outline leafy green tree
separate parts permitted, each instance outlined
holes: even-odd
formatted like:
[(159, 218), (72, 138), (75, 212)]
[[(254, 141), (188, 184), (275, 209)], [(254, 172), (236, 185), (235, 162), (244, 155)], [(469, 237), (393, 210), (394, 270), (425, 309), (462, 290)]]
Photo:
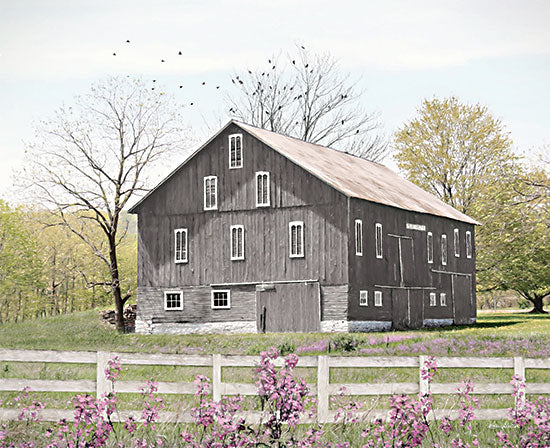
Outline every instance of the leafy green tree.
[(402, 126), (395, 134), (394, 145), (396, 150), (395, 159), (410, 180), (459, 210), (471, 216), (482, 223), (476, 233), (478, 285), (480, 291), (504, 290), (514, 290), (534, 304), (533, 312), (543, 312), (543, 300), (550, 292), (548, 240), (548, 195), (544, 196), (544, 188), (548, 181), (547, 173), (529, 171), (522, 167), (512, 151), (512, 142), (503, 125), (491, 115), (485, 106), (462, 104), (454, 97), (443, 99), (424, 100), (417, 117)]

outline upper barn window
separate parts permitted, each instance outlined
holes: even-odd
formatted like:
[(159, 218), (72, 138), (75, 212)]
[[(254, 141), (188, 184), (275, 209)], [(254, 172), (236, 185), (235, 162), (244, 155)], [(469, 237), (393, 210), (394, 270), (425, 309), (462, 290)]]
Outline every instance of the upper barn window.
[(243, 168), (243, 155), (242, 138), (242, 134), (233, 134), (229, 136), (229, 169), (239, 168)]
[(441, 263), (442, 265), (446, 265), (447, 263), (447, 236), (444, 234), (442, 234), (441, 237)]
[(362, 224), (362, 220), (356, 219), (355, 222), (355, 243), (356, 255), (361, 256), (363, 255), (363, 239)]
[(261, 172), (256, 172), (256, 207), (270, 207), (270, 177), (269, 172), (259, 171)]
[(383, 236), (382, 228), (382, 224), (378, 223), (376, 223), (375, 234), (375, 242), (376, 254), (376, 258), (383, 258), (382, 236)]
[(432, 232), (427, 232), (427, 262), (431, 264), (432, 262), (433, 264), (433, 236)]
[(304, 257), (304, 222), (300, 221), (289, 222), (289, 241), (290, 257), (293, 258)]
[(460, 243), (459, 230), (460, 229), (456, 228), (454, 230), (454, 242), (453, 240), (454, 246), (454, 253), (455, 257), (460, 257)]
[(213, 210), (217, 209), (217, 176), (208, 176), (204, 178), (204, 210)]
[(187, 229), (175, 229), (174, 232), (174, 259), (175, 263), (184, 263), (188, 262), (188, 250)]
[(231, 235), (231, 260), (245, 260), (244, 227), (243, 225), (234, 225), (230, 227)]
[(472, 258), (472, 242), (471, 233), (472, 232), (468, 231), (466, 233), (466, 257), (468, 258)]

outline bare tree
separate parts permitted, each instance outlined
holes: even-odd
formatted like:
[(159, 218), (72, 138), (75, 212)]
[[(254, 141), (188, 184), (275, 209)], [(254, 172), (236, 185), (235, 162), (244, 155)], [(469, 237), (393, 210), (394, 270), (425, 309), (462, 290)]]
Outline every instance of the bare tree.
[(264, 69), (247, 70), (233, 76), (232, 81), (236, 89), (236, 94), (228, 94), (226, 98), (230, 114), (238, 119), (258, 127), (301, 139), (306, 141), (336, 148), (375, 161), (380, 160), (386, 155), (388, 146), (382, 135), (377, 113), (367, 112), (361, 103), (362, 92), (357, 91), (357, 81), (352, 81), (349, 74), (341, 73), (337, 60), (327, 53), (316, 54), (299, 45), (297, 57), (290, 55), (281, 62), (281, 57), (268, 58), (268, 66)]
[[(56, 223), (67, 228), (88, 245), (96, 256), (106, 264), (111, 277), (105, 282), (92, 282), (110, 288), (115, 304), (117, 329), (124, 330), (123, 307), (131, 295), (131, 291), (122, 292), (117, 249), (126, 235), (127, 227), (123, 222), (121, 212), (133, 196), (146, 191), (146, 170), (171, 151), (181, 148), (184, 135), (178, 111), (172, 99), (159, 91), (153, 92), (140, 81), (114, 77), (93, 86), (89, 94), (76, 99), (75, 107), (61, 108), (50, 121), (44, 121), (37, 127), (37, 142), (29, 145), (27, 167), (24, 174), (25, 181), (30, 190), (40, 198), (56, 219)], [(97, 234), (98, 228), (104, 238), (98, 242)]]

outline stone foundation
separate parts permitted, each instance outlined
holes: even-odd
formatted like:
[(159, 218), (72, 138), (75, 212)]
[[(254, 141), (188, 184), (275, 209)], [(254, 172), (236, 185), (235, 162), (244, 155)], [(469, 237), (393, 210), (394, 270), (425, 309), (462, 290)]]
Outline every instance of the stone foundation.
[(344, 332), (348, 332), (348, 321), (344, 320), (324, 320), (320, 322), (320, 328), (321, 332), (333, 333)]
[(454, 321), (451, 317), (450, 319), (425, 319), (423, 322), (423, 326), (426, 327), (434, 327), (449, 326), (454, 325)]
[(140, 319), (138, 316), (135, 321), (135, 333), (140, 334), (152, 334), (152, 324), (151, 320)]
[(152, 334), (232, 334), (257, 333), (257, 326), (255, 321), (230, 321), (226, 322), (215, 322), (193, 323), (156, 323), (152, 324)]
[(348, 321), (348, 332), (368, 332), (387, 331), (391, 330), (392, 326), (392, 321)]

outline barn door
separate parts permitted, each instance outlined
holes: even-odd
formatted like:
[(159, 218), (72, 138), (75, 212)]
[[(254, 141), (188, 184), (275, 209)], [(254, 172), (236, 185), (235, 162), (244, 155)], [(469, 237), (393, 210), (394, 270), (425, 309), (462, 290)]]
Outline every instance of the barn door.
[(392, 259), (395, 260), (393, 265), (394, 275), (394, 280), (401, 286), (409, 286), (414, 284), (415, 276), (414, 243), (412, 238), (407, 236), (395, 235), (388, 234), (392, 238), (395, 248), (392, 252)]
[(408, 291), (404, 289), (392, 289), (392, 328), (400, 330), (407, 329), (409, 325), (408, 304)]
[(474, 316), (474, 313), (472, 299), (472, 290), (471, 277), (464, 275), (451, 275), (453, 300), (454, 323), (457, 324), (462, 325), (470, 323), (470, 318)]
[(417, 329), (423, 327), (423, 291), (420, 289), (416, 289), (412, 290), (409, 290), (409, 328), (413, 329)]
[(257, 288), (257, 326), (259, 332), (315, 332), (320, 330), (320, 308), (319, 285), (316, 281), (307, 283), (295, 283), (275, 284), (267, 286), (261, 284)]

